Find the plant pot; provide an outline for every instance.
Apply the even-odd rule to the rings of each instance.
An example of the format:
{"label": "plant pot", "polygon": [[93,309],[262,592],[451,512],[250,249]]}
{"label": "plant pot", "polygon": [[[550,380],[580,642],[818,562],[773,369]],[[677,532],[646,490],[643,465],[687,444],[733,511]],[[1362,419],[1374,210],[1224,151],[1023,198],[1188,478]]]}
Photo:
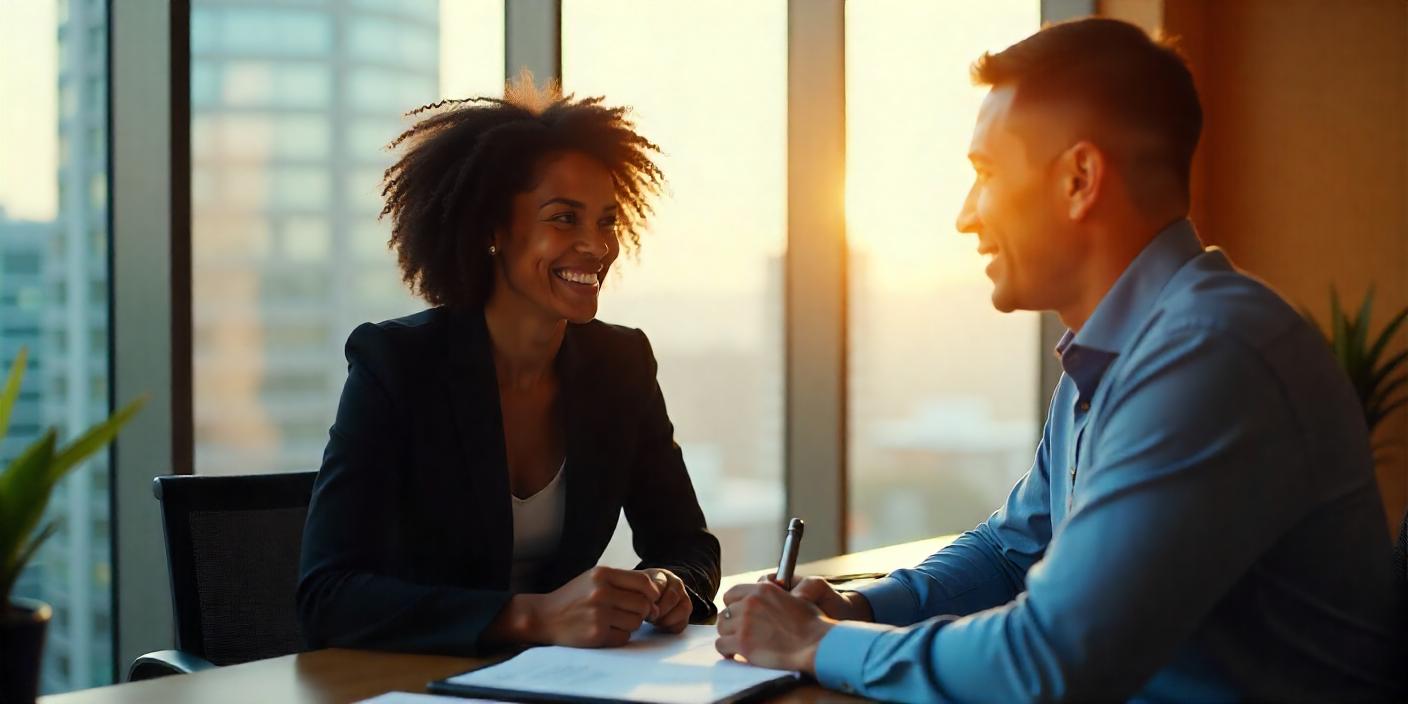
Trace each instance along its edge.
{"label": "plant pot", "polygon": [[37,698],[39,675],[45,636],[48,624],[52,617],[52,609],[47,603],[12,596],[8,610],[0,611],[0,702],[7,704],[32,704]]}

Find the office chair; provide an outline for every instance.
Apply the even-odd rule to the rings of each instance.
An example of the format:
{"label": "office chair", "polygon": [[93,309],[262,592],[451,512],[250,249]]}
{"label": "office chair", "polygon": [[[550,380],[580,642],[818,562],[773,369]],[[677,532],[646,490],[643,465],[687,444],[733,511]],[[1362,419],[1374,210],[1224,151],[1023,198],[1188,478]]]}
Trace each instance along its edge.
{"label": "office chair", "polygon": [[138,658],[128,671],[129,682],[201,670],[298,652],[304,644],[295,606],[302,533],[316,472],[294,473],[239,476],[156,476],[153,491],[161,506],[170,578],[177,650],[154,651]]}

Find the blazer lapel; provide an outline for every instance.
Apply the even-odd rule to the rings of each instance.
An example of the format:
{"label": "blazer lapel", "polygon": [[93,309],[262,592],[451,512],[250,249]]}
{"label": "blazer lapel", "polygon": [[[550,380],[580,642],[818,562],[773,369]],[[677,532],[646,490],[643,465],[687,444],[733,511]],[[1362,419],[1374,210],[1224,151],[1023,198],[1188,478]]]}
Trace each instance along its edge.
{"label": "blazer lapel", "polygon": [[[603,463],[604,418],[598,402],[599,391],[593,382],[592,369],[574,325],[569,324],[557,362],[561,411],[566,443],[566,506],[562,538],[557,553],[558,557],[540,581],[544,588],[555,589],[595,564],[595,557],[589,560],[584,557],[597,555],[604,542],[601,534],[608,495],[604,490],[609,470]],[[612,515],[609,528],[614,530],[617,518]]]}
{"label": "blazer lapel", "polygon": [[501,406],[491,344],[481,310],[452,310],[449,337],[450,360],[445,381],[461,451],[459,466],[448,468],[452,476],[467,477],[470,484],[467,529],[471,541],[481,545],[484,564],[465,564],[467,575],[488,575],[492,583],[503,589],[508,587],[512,556],[513,526]]}

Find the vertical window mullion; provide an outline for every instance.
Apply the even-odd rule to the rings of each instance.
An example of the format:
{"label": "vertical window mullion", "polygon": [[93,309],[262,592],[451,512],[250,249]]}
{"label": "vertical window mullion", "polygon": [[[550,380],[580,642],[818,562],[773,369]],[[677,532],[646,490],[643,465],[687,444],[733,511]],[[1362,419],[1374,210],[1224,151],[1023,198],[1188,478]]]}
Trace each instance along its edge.
{"label": "vertical window mullion", "polygon": [[787,514],[804,518],[810,525],[800,558],[807,561],[839,554],[846,549],[846,348],[846,242],[843,201],[845,163],[844,0],[790,0],[788,12],[788,240],[785,257],[784,294],[786,418],[785,463]]}
{"label": "vertical window mullion", "polygon": [[511,80],[525,68],[531,71],[539,84],[552,80],[561,80],[561,0],[505,0],[505,66],[506,79]]}
{"label": "vertical window mullion", "polygon": [[189,176],[188,113],[188,1],[153,3],[110,2],[111,41],[110,90],[112,271],[113,399],[119,403],[148,393],[148,404],[125,429],[114,445],[114,578],[117,645],[114,654],[119,675],[141,653],[171,647],[171,616],[163,534],[157,504],[150,489],[153,475],[190,472],[190,390],[189,209],[187,180]]}

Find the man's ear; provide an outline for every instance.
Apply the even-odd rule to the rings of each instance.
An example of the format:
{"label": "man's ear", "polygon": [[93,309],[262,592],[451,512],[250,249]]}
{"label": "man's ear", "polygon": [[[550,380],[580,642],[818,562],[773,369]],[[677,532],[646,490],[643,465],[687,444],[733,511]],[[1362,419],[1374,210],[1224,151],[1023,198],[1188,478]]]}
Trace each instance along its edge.
{"label": "man's ear", "polygon": [[1067,202],[1068,217],[1074,222],[1083,221],[1099,199],[1107,172],[1108,161],[1104,153],[1090,141],[1080,141],[1068,148],[1058,159],[1059,181],[1062,191],[1061,195]]}

